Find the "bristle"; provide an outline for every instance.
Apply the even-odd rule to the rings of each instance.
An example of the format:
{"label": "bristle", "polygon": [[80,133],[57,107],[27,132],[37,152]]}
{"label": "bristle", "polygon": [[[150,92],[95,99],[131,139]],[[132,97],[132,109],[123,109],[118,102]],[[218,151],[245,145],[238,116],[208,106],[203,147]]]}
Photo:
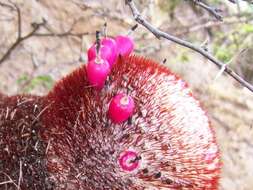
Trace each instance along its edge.
{"label": "bristle", "polygon": [[0,92],[0,101],[2,102],[5,97],[5,95]]}
{"label": "bristle", "polygon": [[53,182],[49,178],[46,167],[46,161],[45,157],[46,143],[42,141],[39,135],[42,129],[42,124],[40,121],[40,117],[43,113],[42,104],[42,98],[34,96],[17,96],[9,97],[2,95],[4,96],[0,96],[0,183],[0,189],[6,189],[11,190],[18,189],[23,190],[38,189],[42,190],[43,189],[48,190],[54,188]]}
{"label": "bristle", "polygon": [[[57,184],[56,189],[81,189],[85,190],[102,189],[131,189],[135,190],[148,189],[170,189],[217,190],[220,171],[220,157],[214,134],[206,114],[201,108],[198,101],[193,97],[186,83],[177,76],[172,73],[164,66],[159,65],[153,61],[139,56],[132,56],[128,57],[120,57],[114,66],[105,88],[99,92],[90,87],[86,77],[86,71],[84,67],[77,70],[59,82],[46,98],[45,105],[50,105],[43,116],[43,122],[45,126],[42,136],[45,142],[49,144],[47,148],[47,168],[50,173],[50,177]],[[110,100],[118,93],[125,93],[129,95],[135,100],[136,110],[131,118],[131,122],[127,121],[121,124],[113,124],[108,117],[107,112]],[[122,156],[129,152],[135,152],[139,159],[126,160],[129,165],[135,160],[139,163],[129,170],[122,168]]]}

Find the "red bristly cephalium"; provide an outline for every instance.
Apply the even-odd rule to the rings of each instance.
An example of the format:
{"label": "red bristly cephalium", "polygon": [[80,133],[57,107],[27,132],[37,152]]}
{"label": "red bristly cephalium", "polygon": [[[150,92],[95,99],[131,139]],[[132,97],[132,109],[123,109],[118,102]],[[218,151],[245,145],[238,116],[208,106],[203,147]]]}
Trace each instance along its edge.
{"label": "red bristly cephalium", "polygon": [[[58,83],[46,98],[44,107],[48,106],[43,115],[43,123],[44,129],[42,135],[43,140],[47,143],[47,168],[51,178],[56,183],[56,189],[64,189],[97,190],[112,189],[129,190],[156,189],[217,190],[221,164],[218,147],[215,138],[214,132],[205,113],[200,106],[198,101],[193,97],[185,82],[171,72],[167,68],[147,59],[137,56],[119,58],[111,73],[106,85],[100,92],[90,88],[87,80],[85,67],[76,70]],[[112,98],[119,93],[125,93],[131,96],[135,102],[135,111],[130,120],[119,124],[112,123],[107,114],[109,104]]]}
{"label": "red bristly cephalium", "polygon": [[47,145],[45,141],[42,141],[39,134],[41,133],[43,129],[40,117],[46,108],[43,109],[43,98],[41,97],[27,95],[23,95],[8,97],[0,93],[0,190],[17,190],[15,189],[24,190],[52,190],[54,186],[53,181],[49,180],[49,175],[47,171],[46,149]]}

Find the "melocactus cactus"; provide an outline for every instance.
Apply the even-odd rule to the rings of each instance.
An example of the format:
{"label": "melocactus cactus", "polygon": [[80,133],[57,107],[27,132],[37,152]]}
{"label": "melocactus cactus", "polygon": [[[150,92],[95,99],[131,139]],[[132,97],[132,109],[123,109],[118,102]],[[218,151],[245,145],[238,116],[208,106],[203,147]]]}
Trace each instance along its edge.
{"label": "melocactus cactus", "polygon": [[[214,133],[207,116],[191,93],[185,82],[177,76],[169,71],[166,67],[159,65],[153,61],[139,56],[132,56],[128,57],[120,57],[112,70],[105,88],[99,92],[90,87],[86,77],[86,68],[80,68],[59,82],[51,92],[45,97],[44,106],[48,106],[42,117],[43,129],[41,135],[43,142],[48,143],[46,157],[48,174],[55,185],[55,189],[81,189],[85,190],[120,189],[130,189],[134,190],[149,189],[169,189],[214,190],[218,189],[218,182],[221,166],[219,152]],[[119,93],[129,94],[135,101],[135,111],[130,120],[115,124],[108,116],[108,106],[113,97]]]}

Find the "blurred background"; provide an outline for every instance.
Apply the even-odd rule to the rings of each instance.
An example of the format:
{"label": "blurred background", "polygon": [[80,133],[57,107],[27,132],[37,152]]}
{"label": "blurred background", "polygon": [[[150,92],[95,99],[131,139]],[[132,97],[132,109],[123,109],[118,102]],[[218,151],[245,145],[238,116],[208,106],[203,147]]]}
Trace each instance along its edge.
{"label": "blurred background", "polygon": [[[44,95],[51,89],[55,82],[86,62],[86,51],[95,39],[95,30],[101,30],[105,22],[107,23],[107,35],[112,36],[120,34],[126,34],[135,23],[129,8],[124,4],[124,0],[60,0],[56,1],[48,0],[0,0],[0,91],[10,95],[21,93],[30,93],[40,95]],[[221,151],[223,163],[223,168],[220,185],[220,190],[253,190],[253,93],[243,87],[225,74],[215,79],[219,70],[210,62],[197,53],[171,42],[157,39],[143,27],[139,26],[133,35],[136,43],[135,53],[148,57],[160,62],[166,59],[166,65],[174,72],[182,76],[189,84],[195,95],[206,109],[217,134],[217,138]],[[200,46],[203,46],[217,58],[230,66],[245,79],[252,84],[253,80],[253,5],[249,1],[239,0],[235,3],[231,0],[216,0],[202,1],[222,10],[223,22],[219,21],[206,11],[196,6],[189,0],[134,0],[143,16],[155,26],[162,30]]]}

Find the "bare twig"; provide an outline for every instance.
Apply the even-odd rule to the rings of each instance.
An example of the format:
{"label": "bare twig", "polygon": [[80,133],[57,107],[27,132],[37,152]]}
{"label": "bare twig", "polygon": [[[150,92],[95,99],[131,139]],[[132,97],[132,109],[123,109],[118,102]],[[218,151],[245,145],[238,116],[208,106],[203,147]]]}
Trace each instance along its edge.
{"label": "bare twig", "polygon": [[[72,36],[82,38],[82,36],[91,34],[88,32],[83,32],[75,33],[73,32],[74,28],[77,23],[77,21],[76,21],[71,25],[70,29],[65,32],[60,33],[56,33],[51,30],[46,24],[47,23],[45,19],[41,20],[43,21],[39,23],[32,23],[31,25],[33,26],[33,30],[24,36],[22,36],[22,21],[20,8],[15,4],[14,3],[10,3],[13,5],[2,3],[0,1],[0,6],[6,7],[12,10],[16,10],[17,14],[17,24],[18,26],[17,37],[15,41],[8,49],[3,55],[0,59],[0,64],[2,64],[10,55],[15,48],[24,41],[29,38],[32,37],[36,36],[37,37],[63,37]],[[49,32],[42,33],[38,33],[38,31],[42,26]]]}
{"label": "bare twig", "polygon": [[[253,0],[242,0],[247,2],[249,2],[247,3],[253,4]],[[227,0],[233,3],[237,3],[237,0]]]}
{"label": "bare twig", "polygon": [[20,43],[34,35],[37,30],[46,23],[44,19],[43,22],[39,23],[32,23],[33,29],[33,30],[24,36],[22,36],[21,16],[21,12],[19,8],[16,4],[9,2],[13,5],[12,6],[8,4],[0,3],[0,6],[4,6],[10,8],[11,10],[11,7],[16,9],[15,10],[17,11],[18,23],[18,33],[16,41],[12,44],[10,48],[8,48],[8,49],[0,59],[0,64],[4,62],[10,55],[11,53]]}
{"label": "bare twig", "polygon": [[[18,38],[16,40],[6,52],[2,57],[1,59],[0,57],[0,64],[1,64],[9,57],[11,53],[20,43],[29,38],[33,36],[39,29],[39,28],[45,24],[44,20],[43,22],[39,23],[34,23],[32,24],[33,28],[33,30],[24,36],[18,35]],[[19,31],[21,31],[20,29]]]}
{"label": "bare twig", "polygon": [[81,32],[77,33],[75,31],[75,33],[73,32],[75,27],[78,23],[78,21],[81,19],[76,19],[71,25],[69,29],[66,31],[58,33],[52,30],[49,25],[45,25],[44,28],[49,32],[38,33],[38,32],[34,34],[34,36],[41,37],[65,37],[70,36],[82,38],[82,36],[86,35],[90,35],[92,33],[86,32]]}
{"label": "bare twig", "polygon": [[[156,28],[150,23],[142,17],[133,0],[125,0],[125,4],[129,6],[136,21],[137,22],[142,25],[157,37],[158,39],[163,38],[174,42],[178,44],[191,49],[199,53],[205,57],[212,62],[221,69],[223,66],[225,64],[217,59],[203,48],[197,46],[191,43],[176,37],[160,30]],[[247,88],[252,92],[253,92],[253,86],[249,83],[246,81],[231,69],[230,67],[226,66],[225,71],[228,74],[236,80],[242,85]]]}
{"label": "bare twig", "polygon": [[0,1],[0,6],[5,7],[11,10],[14,10],[14,7],[12,5],[1,2]]}
{"label": "bare twig", "polygon": [[48,25],[44,25],[44,28],[49,32],[42,32],[44,33],[40,32],[42,33],[36,32],[34,35],[34,36],[39,37],[75,37],[82,38],[84,36],[88,35],[92,35],[95,33],[85,32],[73,32],[76,25],[77,25],[78,21],[79,20],[75,20],[71,25],[69,29],[66,31],[60,32],[56,32],[51,29]]}
{"label": "bare twig", "polygon": [[66,31],[68,32],[56,33],[49,32],[47,33],[35,33],[34,36],[39,37],[65,37],[70,36],[82,38],[82,36],[88,35],[92,35],[92,33],[86,32],[74,33],[70,31]]}
{"label": "bare twig", "polygon": [[18,33],[17,38],[21,38],[21,32],[22,34],[21,27],[21,23],[22,25],[21,20],[21,13],[20,8],[16,5],[18,4],[11,2],[13,1],[8,0],[9,4],[1,3],[0,1],[0,6],[6,7],[10,9],[11,10],[16,10],[17,14],[18,26]]}
{"label": "bare twig", "polygon": [[221,10],[210,6],[204,3],[200,0],[191,0],[193,3],[197,5],[206,10],[218,20],[222,21],[222,15],[220,14]]}
{"label": "bare twig", "polygon": [[13,4],[13,5],[15,8],[17,12],[18,22],[18,33],[17,38],[20,39],[21,37],[22,32],[22,28],[20,27],[22,27],[21,18],[21,12],[19,8],[16,4]]}
{"label": "bare twig", "polygon": [[165,28],[163,29],[167,31],[170,30],[170,31],[175,30],[180,31],[175,34],[175,35],[178,36],[181,36],[190,33],[199,31],[202,29],[216,27],[227,25],[231,25],[241,23],[246,23],[252,21],[253,21],[253,16],[247,16],[249,17],[243,16],[238,16],[240,17],[228,18],[223,20],[223,22],[215,21],[209,21],[204,23],[189,25],[190,26],[186,26],[175,28]]}

